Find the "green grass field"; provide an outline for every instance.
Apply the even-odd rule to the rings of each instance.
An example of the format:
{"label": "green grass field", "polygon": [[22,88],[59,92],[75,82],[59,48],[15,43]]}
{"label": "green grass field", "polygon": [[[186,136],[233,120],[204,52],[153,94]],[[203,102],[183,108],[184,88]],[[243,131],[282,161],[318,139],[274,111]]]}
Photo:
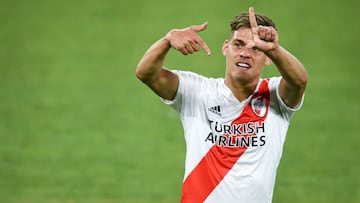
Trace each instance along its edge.
{"label": "green grass field", "polygon": [[[357,22],[360,17],[358,10],[360,3],[354,0],[342,1],[301,1],[259,0],[191,1],[141,0],[137,1],[93,0],[85,1],[1,0],[0,7],[0,203],[116,203],[164,203],[179,202],[184,166],[184,155],[185,149],[181,124],[175,112],[164,104],[146,87],[135,78],[135,68],[142,55],[149,46],[171,29],[184,27],[209,21],[209,28],[200,34],[212,50],[212,57],[201,53],[185,57],[173,50],[169,55],[165,66],[175,69],[191,70],[208,76],[223,77],[225,60],[221,54],[221,46],[228,34],[228,22],[236,15],[253,4],[256,11],[270,15],[278,26],[281,44],[296,55],[306,66],[310,76],[303,109],[296,114],[291,124],[278,173],[273,203],[351,203],[360,202],[360,102],[360,70],[358,66],[360,27]],[[264,78],[278,74],[274,66],[264,69]]]}

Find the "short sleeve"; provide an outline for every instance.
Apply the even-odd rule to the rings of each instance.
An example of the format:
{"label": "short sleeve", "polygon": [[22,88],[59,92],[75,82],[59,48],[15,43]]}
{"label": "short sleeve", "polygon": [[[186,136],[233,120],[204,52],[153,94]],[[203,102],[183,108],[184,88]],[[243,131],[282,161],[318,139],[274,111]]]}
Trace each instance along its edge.
{"label": "short sleeve", "polygon": [[272,96],[277,99],[276,100],[277,105],[281,113],[287,120],[290,120],[294,112],[298,111],[302,106],[304,99],[304,94],[299,104],[295,107],[290,107],[287,105],[285,103],[281,97],[279,91],[280,82],[282,77],[273,77],[275,78],[271,78],[269,84],[270,92],[272,92]]}
{"label": "short sleeve", "polygon": [[[204,90],[207,84],[208,78],[192,72],[186,71],[181,71],[173,70],[174,73],[178,75],[179,79],[179,84],[174,100],[168,100],[162,99],[163,102],[168,105],[175,109],[175,110],[181,114],[187,113],[191,113],[191,111],[197,108],[196,104],[197,105],[201,104],[201,95],[200,97],[201,91],[199,90]],[[186,110],[183,108],[186,107]]]}

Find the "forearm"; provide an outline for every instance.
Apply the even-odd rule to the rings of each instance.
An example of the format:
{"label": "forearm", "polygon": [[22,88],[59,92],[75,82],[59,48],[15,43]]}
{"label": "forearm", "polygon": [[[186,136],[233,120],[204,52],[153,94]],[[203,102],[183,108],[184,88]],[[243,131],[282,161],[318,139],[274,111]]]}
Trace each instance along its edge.
{"label": "forearm", "polygon": [[158,75],[162,67],[165,60],[167,54],[171,47],[170,43],[167,39],[163,38],[162,38],[156,42],[147,50],[137,66],[136,73],[137,78],[138,78],[145,83],[149,83],[155,79]]}
{"label": "forearm", "polygon": [[297,87],[303,89],[305,88],[307,81],[307,73],[302,63],[294,56],[289,52],[280,46],[277,49],[273,50],[266,54],[271,58],[271,59],[278,69],[284,80],[289,84],[295,87]]}

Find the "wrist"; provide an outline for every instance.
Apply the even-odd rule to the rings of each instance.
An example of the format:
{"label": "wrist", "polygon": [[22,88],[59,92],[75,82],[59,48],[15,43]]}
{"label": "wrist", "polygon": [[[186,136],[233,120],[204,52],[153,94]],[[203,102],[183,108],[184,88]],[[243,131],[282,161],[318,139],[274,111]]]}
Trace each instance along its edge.
{"label": "wrist", "polygon": [[266,52],[266,55],[272,59],[277,58],[281,55],[282,49],[279,45],[270,50]]}
{"label": "wrist", "polygon": [[159,43],[157,44],[163,48],[163,49],[168,50],[171,48],[171,44],[169,39],[165,36],[161,38],[160,38],[157,43]]}
{"label": "wrist", "polygon": [[169,47],[173,46],[171,44],[171,31],[170,31],[160,40]]}
{"label": "wrist", "polygon": [[169,31],[164,37],[164,39],[168,41],[169,43],[170,44],[171,44],[171,40],[173,37],[174,33],[176,30],[177,29],[173,29]]}

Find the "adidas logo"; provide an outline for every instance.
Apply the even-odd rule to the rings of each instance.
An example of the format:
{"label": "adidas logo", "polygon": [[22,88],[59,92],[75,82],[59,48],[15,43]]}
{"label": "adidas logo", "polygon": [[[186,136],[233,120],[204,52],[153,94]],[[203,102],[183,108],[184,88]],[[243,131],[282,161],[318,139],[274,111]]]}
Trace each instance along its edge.
{"label": "adidas logo", "polygon": [[211,107],[208,109],[208,110],[213,113],[217,114],[217,115],[221,116],[221,112],[220,107],[219,105]]}

